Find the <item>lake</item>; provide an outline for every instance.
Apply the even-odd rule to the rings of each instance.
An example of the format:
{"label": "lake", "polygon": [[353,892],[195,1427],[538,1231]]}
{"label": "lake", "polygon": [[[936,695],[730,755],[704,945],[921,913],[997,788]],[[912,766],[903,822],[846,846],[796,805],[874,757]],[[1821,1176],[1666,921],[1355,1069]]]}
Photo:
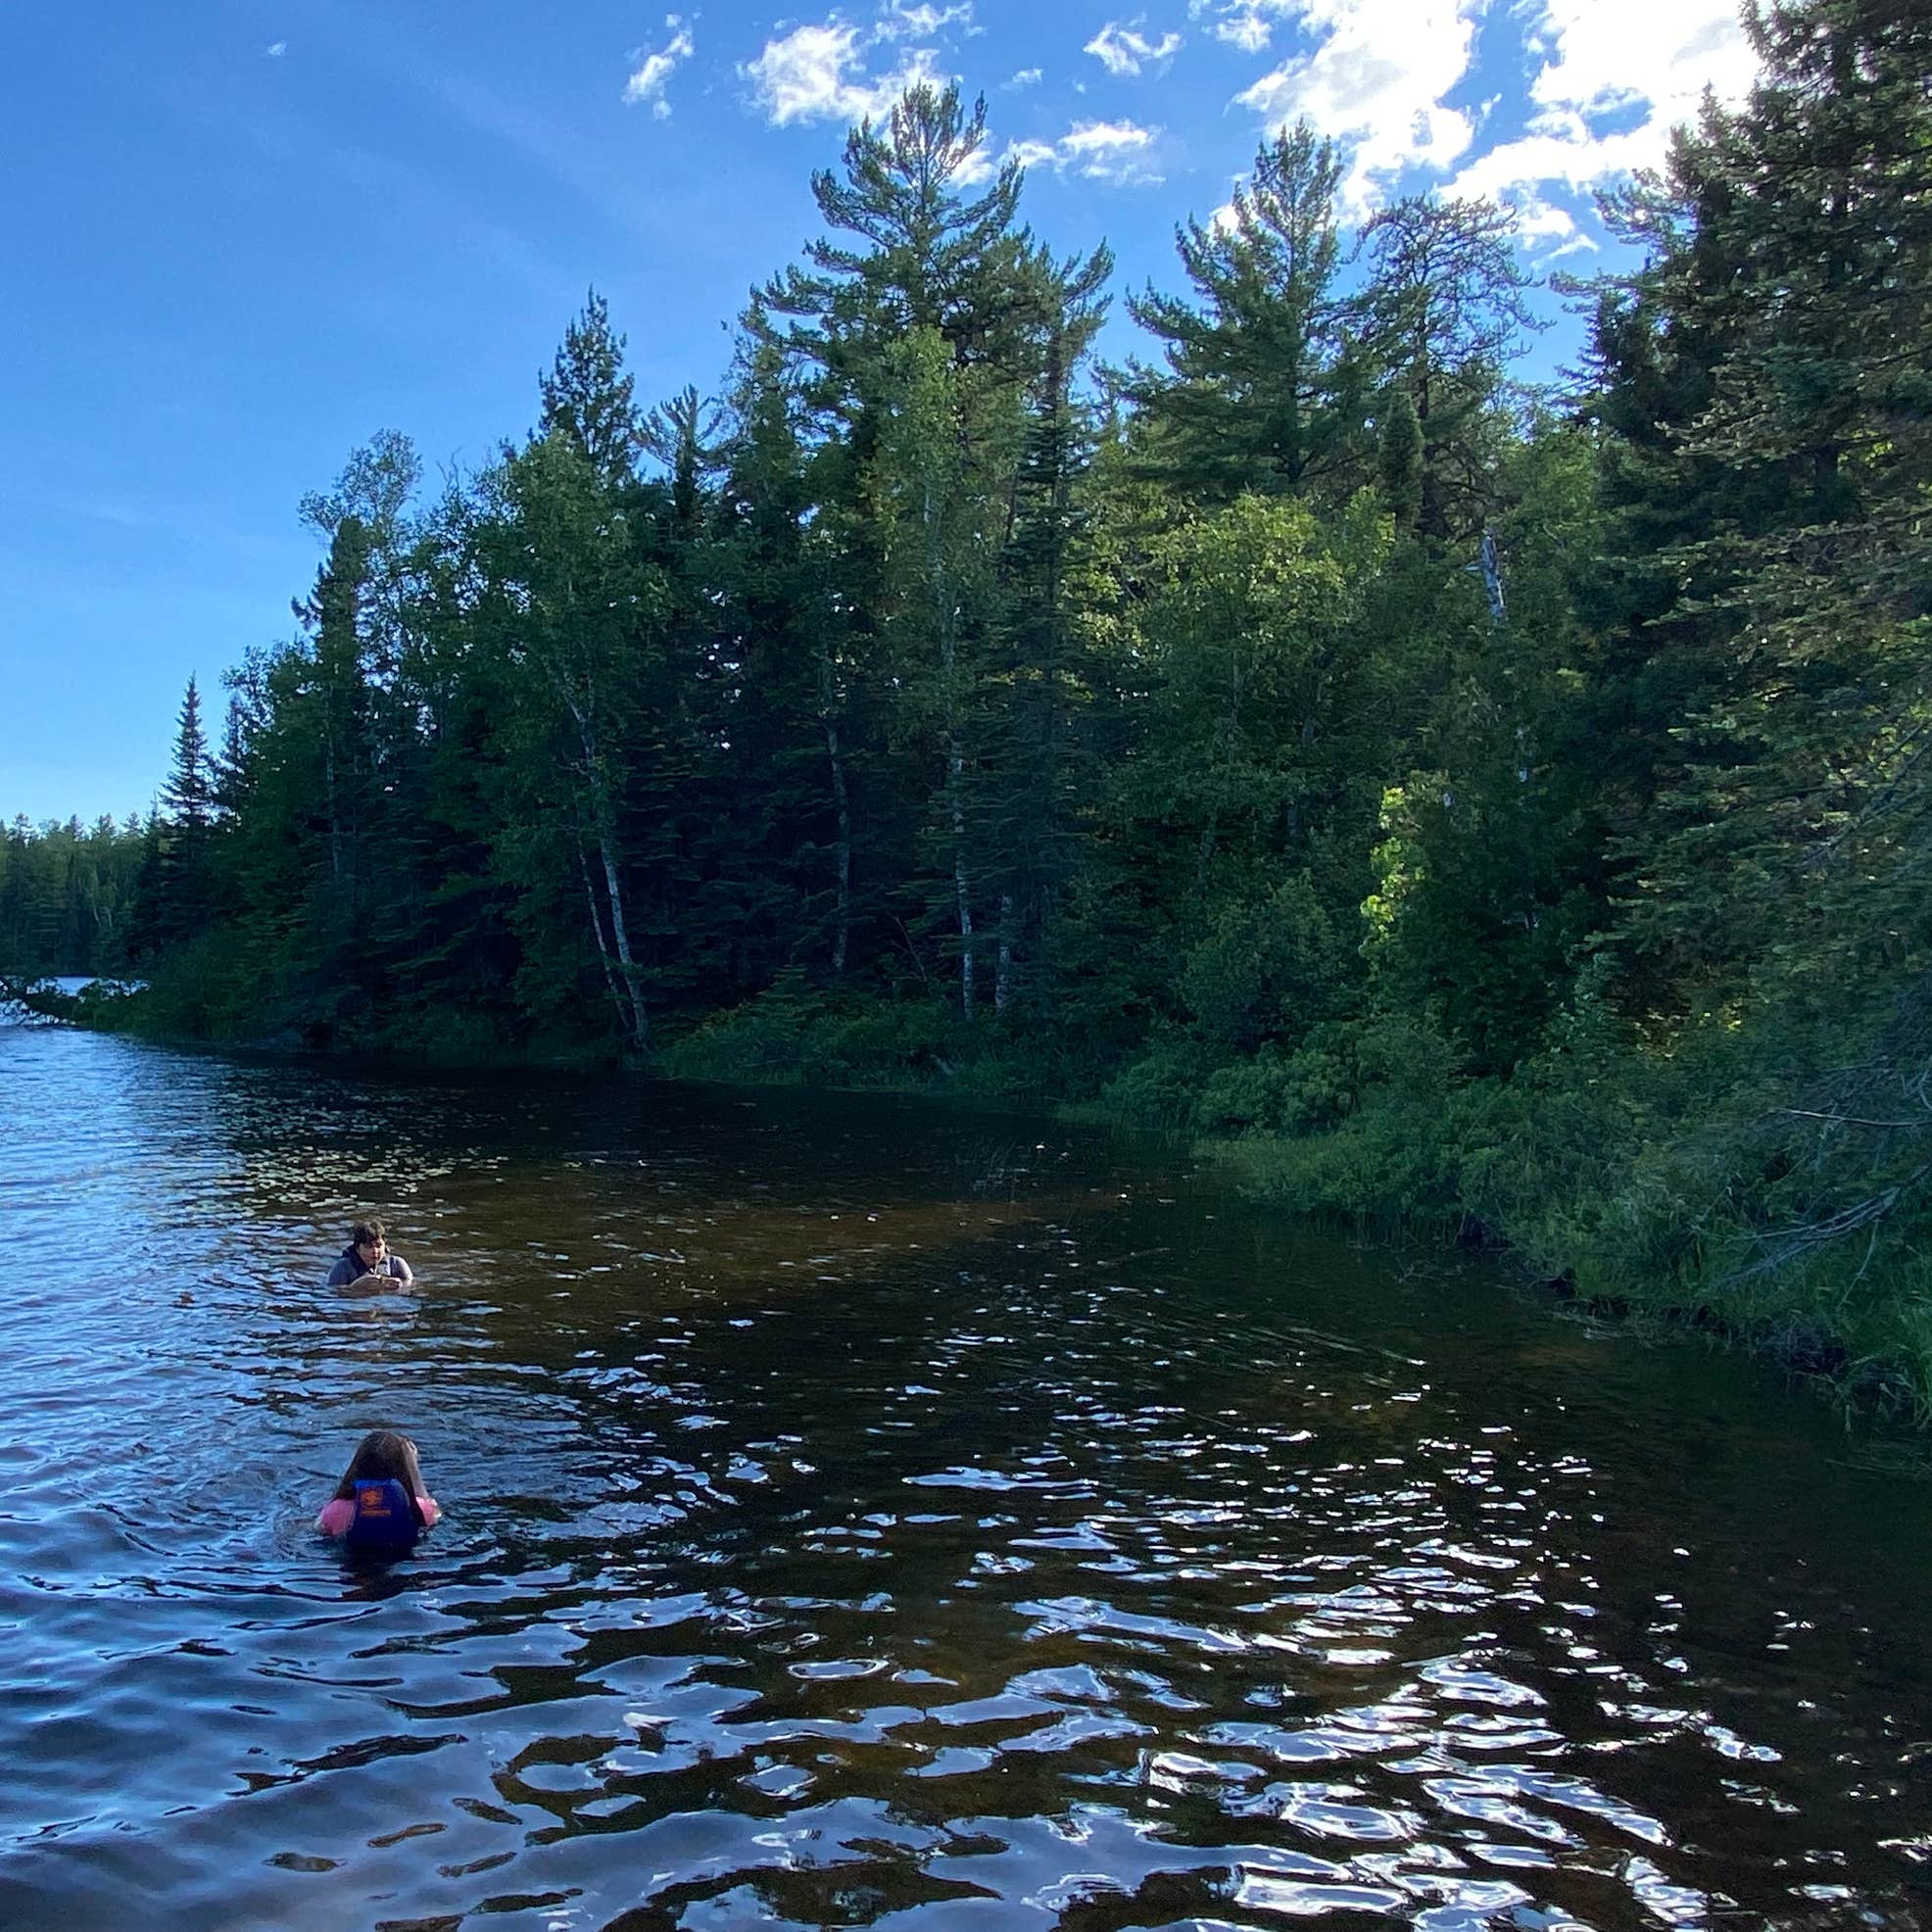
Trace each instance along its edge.
{"label": "lake", "polygon": [[[428,1080],[182,1054],[55,1028],[0,1027],[0,1208],[12,1277],[0,1313],[0,1926],[11,1928],[909,1928],[1343,1927],[1912,1927],[1932,1923],[1932,1495],[1912,1444],[1875,1441],[1761,1364],[1569,1320],[1486,1261],[1345,1240],[1247,1207],[1174,1157],[1086,1131],[905,1102],[539,1078]],[[407,1561],[359,1568],[311,1528],[361,1431],[383,1423],[413,1431],[446,1520]],[[325,1289],[322,1278],[361,1209],[377,1209],[421,1280],[409,1293]]]}

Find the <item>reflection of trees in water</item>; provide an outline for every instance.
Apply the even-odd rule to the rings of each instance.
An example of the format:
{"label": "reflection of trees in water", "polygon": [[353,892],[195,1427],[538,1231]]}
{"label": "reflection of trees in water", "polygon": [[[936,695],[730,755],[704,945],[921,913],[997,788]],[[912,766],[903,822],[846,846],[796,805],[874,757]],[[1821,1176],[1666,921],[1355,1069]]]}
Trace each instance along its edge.
{"label": "reflection of trees in water", "polygon": [[[101,1473],[95,1495],[43,1532],[16,1512],[0,1537],[44,1537],[13,1565],[58,1584],[60,1622],[21,1598],[70,1703],[182,1731],[165,1792],[105,1733],[86,1743],[149,1843],[173,1856],[188,1840],[166,1808],[198,1802],[251,1874],[281,1855],[380,1860],[366,1840],[435,1823],[437,1865],[500,1864],[505,1894],[541,1891],[546,1859],[572,1856],[589,1894],[609,1871],[665,1873],[649,1908],[863,1914],[938,1902],[963,1867],[989,1899],[1045,1895],[1079,1865],[1171,1915],[1227,1916],[1233,1869],[1318,1854],[1337,1875],[1309,1884],[1448,1902],[1473,1831],[1550,1860],[1521,1890],[1595,1923],[1630,1916],[1617,1874],[1641,1843],[1651,1888],[1731,1892],[1763,1916],[1773,1894],[1727,1775],[1797,1809],[1781,1857],[1844,1851],[1836,1878],[1885,1902],[1874,1835],[1908,1828],[1923,1774],[1887,1759],[1885,1632],[1910,1625],[1924,1565],[1871,1575],[1853,1520],[1883,1489],[1889,1546],[1911,1549],[1909,1495],[1792,1450],[1793,1413],[1738,1366],[1635,1349],[1513,1303],[1482,1265],[1345,1243],[1067,1142],[885,1104],[745,1106],[735,1095],[421,1084],[359,1109],[356,1084],[83,1043],[60,1105],[102,1086],[111,1224],[138,1203],[160,1232],[111,1294],[76,1269],[57,1332],[0,1361],[0,1393],[107,1336],[93,1410],[65,1424]],[[446,1519],[406,1563],[361,1571],[305,1533],[357,1433],[379,1422],[411,1427]],[[419,1289],[322,1289],[324,1188],[388,1210]],[[212,1527],[175,1497],[205,1485],[243,1502]],[[179,1308],[181,1256],[214,1254],[212,1277]],[[216,1801],[240,1788],[303,1811],[228,1813]],[[1127,1908],[1069,1898],[1062,1918],[1118,1923]],[[811,1871],[783,1863],[800,1830],[819,1832]],[[340,1845],[329,1816],[384,1817]],[[1860,1760],[1834,1768],[1818,1729]],[[223,1711],[219,1737],[180,1714]],[[1898,1795],[1851,1801],[1854,1777]]]}

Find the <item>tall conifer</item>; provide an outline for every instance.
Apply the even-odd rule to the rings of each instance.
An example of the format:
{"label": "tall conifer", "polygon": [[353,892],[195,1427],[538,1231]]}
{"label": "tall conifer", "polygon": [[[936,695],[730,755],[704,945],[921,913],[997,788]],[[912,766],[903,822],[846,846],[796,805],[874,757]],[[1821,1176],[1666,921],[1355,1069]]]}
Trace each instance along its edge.
{"label": "tall conifer", "polygon": [[1361,367],[1334,286],[1341,255],[1335,204],[1343,169],[1336,148],[1303,121],[1260,147],[1249,181],[1236,189],[1227,212],[1206,222],[1190,218],[1176,230],[1176,245],[1193,299],[1148,291],[1129,299],[1130,314],[1162,344],[1167,369],[1130,368],[1125,391],[1143,413],[1146,467],[1185,493],[1224,500],[1246,489],[1300,495],[1313,490],[1343,497],[1361,473]]}

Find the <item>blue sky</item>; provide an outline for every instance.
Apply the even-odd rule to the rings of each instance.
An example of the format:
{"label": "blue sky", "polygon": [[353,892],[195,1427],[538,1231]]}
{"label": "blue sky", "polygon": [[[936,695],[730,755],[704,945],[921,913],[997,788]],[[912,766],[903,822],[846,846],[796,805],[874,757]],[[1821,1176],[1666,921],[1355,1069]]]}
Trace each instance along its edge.
{"label": "blue sky", "polygon": [[[885,0],[787,14],[726,0],[677,13],[586,0],[552,9],[517,0],[110,0],[85,8],[21,0],[0,23],[0,208],[10,237],[0,404],[11,459],[0,466],[0,685],[12,724],[0,762],[0,817],[143,812],[166,770],[181,690],[194,671],[220,713],[219,676],[249,647],[286,637],[318,556],[295,505],[379,428],[408,433],[430,467],[475,463],[533,420],[536,376],[593,283],[627,335],[642,398],[718,383],[744,296],[817,233],[809,171],[836,162],[845,125],[919,75],[953,76],[988,96],[994,153],[1028,161],[1027,217],[1063,250],[1111,242],[1122,287],[1173,282],[1172,225],[1222,205],[1262,134],[1301,112],[1347,143],[1357,207],[1425,183],[1516,202],[1532,266],[1585,266],[1597,244],[1590,185],[1660,158],[1666,133],[1708,84],[1734,97],[1752,71],[1730,0],[1154,0],[1133,9],[1076,0]],[[1574,345],[1560,328],[1538,353],[1547,362]],[[1133,348],[1123,320],[1108,351]]]}

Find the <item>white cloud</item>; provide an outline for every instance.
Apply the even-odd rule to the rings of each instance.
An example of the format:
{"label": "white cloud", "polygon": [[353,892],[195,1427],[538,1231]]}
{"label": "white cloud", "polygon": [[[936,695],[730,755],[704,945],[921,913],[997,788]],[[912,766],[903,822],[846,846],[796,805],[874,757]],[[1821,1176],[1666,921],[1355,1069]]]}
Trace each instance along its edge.
{"label": "white cloud", "polygon": [[910,85],[939,78],[936,55],[929,48],[914,49],[894,71],[874,77],[866,72],[866,43],[897,36],[895,29],[874,29],[870,34],[836,15],[817,24],[801,24],[766,43],[758,58],[740,69],[752,85],[756,102],[774,126],[799,121],[832,120],[850,121],[887,115]]}
{"label": "white cloud", "polygon": [[993,178],[1004,161],[994,153],[993,145],[990,140],[984,142],[954,169],[950,180],[959,188],[974,188]]}
{"label": "white cloud", "polygon": [[1218,22],[1213,30],[1218,38],[1246,52],[1258,52],[1267,47],[1272,36],[1268,23],[1257,13],[1248,12]]}
{"label": "white cloud", "polygon": [[265,51],[266,57],[271,59],[281,59],[286,55],[288,44],[286,40],[277,40],[266,47]]}
{"label": "white cloud", "polygon": [[1154,143],[1155,131],[1129,121],[1079,123],[1058,144],[1069,165],[1089,178],[1116,183],[1157,183],[1161,178],[1149,169],[1147,153]]}
{"label": "white cloud", "polygon": [[1183,35],[1169,31],[1157,42],[1151,41],[1135,27],[1128,27],[1109,22],[1083,50],[1098,59],[1117,77],[1139,74],[1143,66],[1163,67],[1183,45]]}
{"label": "white cloud", "polygon": [[627,105],[649,104],[653,114],[661,120],[672,113],[665,89],[672,74],[680,63],[691,56],[694,50],[692,37],[680,16],[674,14],[666,17],[666,26],[672,30],[672,37],[662,50],[649,55],[628,78],[621,97]]}
{"label": "white cloud", "polygon": [[[1373,205],[1401,170],[1422,167],[1449,176],[1446,193],[1505,200],[1516,208],[1523,244],[1547,260],[1596,245],[1550,191],[1579,195],[1611,178],[1664,162],[1671,126],[1694,114],[1706,85],[1725,100],[1743,96],[1755,75],[1755,59],[1730,0],[1190,0],[1190,18],[1209,21],[1217,38],[1252,53],[1269,45],[1277,28],[1293,24],[1304,44],[1237,97],[1276,129],[1302,116],[1342,144],[1351,161],[1343,194],[1355,213]],[[1445,103],[1471,76],[1475,24],[1491,13],[1522,33],[1530,71],[1525,131],[1471,159],[1472,150],[1497,103],[1492,97],[1471,113]]]}
{"label": "white cloud", "polygon": [[1029,168],[1044,167],[1073,171],[1095,181],[1122,186],[1158,185],[1163,178],[1154,166],[1154,151],[1160,130],[1147,128],[1130,121],[1078,123],[1055,143],[1027,140],[1012,142],[1002,159]]}
{"label": "white cloud", "polygon": [[1260,52],[1271,43],[1274,19],[1298,10],[1300,0],[1189,0],[1189,18],[1198,20],[1212,13],[1215,17],[1211,29],[1217,39],[1250,53]]}
{"label": "white cloud", "polygon": [[877,39],[929,38],[949,26],[958,25],[971,29],[974,11],[972,0],[959,0],[959,4],[937,6],[925,0],[910,5],[907,0],[887,0],[874,32]]}
{"label": "white cloud", "polygon": [[[1520,200],[1538,187],[1559,184],[1578,192],[1629,171],[1663,164],[1673,124],[1693,117],[1706,85],[1723,99],[1741,98],[1756,75],[1756,60],[1729,0],[1625,0],[1609,12],[1591,0],[1542,0],[1542,12],[1529,28],[1530,46],[1543,62],[1530,86],[1531,117],[1526,134],[1500,145],[1464,168],[1450,187],[1457,194],[1497,196]],[[1598,134],[1593,123],[1613,112],[1627,123],[1618,131]]]}
{"label": "white cloud", "polygon": [[1023,89],[1038,83],[1042,77],[1042,69],[1036,67],[1019,70],[1003,84],[1006,88],[1016,90]]}
{"label": "white cloud", "polygon": [[1600,244],[1582,231],[1570,212],[1551,203],[1526,188],[1513,191],[1503,197],[1514,207],[1520,243],[1546,264],[1579,252],[1595,252]]}
{"label": "white cloud", "polygon": [[[1339,140],[1352,154],[1343,195],[1356,210],[1372,203],[1385,178],[1415,165],[1446,169],[1462,157],[1473,136],[1470,117],[1441,103],[1470,71],[1475,20],[1486,0],[1261,0],[1244,10],[1260,21],[1263,11],[1292,12],[1317,44],[1290,58],[1236,97],[1277,129],[1304,116],[1322,132]],[[1562,0],[1584,9],[1600,0]]]}

